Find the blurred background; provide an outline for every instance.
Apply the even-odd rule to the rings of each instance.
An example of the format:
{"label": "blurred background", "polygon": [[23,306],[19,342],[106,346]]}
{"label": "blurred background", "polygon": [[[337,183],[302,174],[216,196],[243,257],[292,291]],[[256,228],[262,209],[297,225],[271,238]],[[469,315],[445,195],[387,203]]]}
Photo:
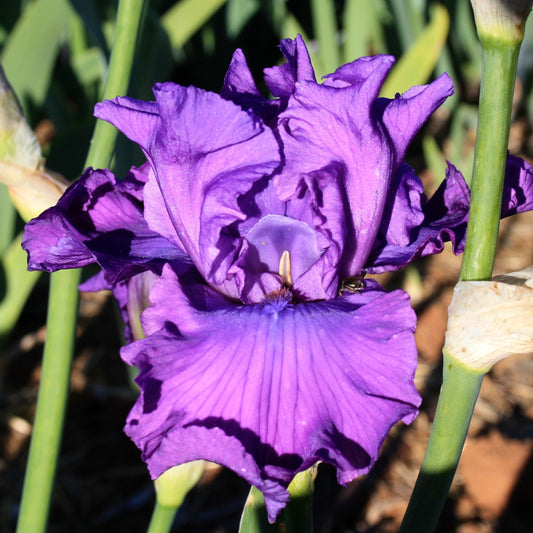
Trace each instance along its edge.
{"label": "blurred background", "polygon": [[[234,50],[242,47],[259,88],[268,94],[262,79],[262,69],[282,62],[278,41],[301,33],[309,47],[318,78],[361,56],[387,53],[398,59],[381,93],[388,98],[446,72],[453,78],[456,92],[430,119],[410,148],[407,160],[416,170],[430,196],[443,178],[448,159],[469,179],[472,166],[481,65],[480,50],[469,3],[463,0],[194,0],[148,0],[144,15],[143,28],[128,96],[151,100],[151,86],[157,81],[172,81],[218,92]],[[136,448],[121,431],[126,415],[137,395],[129,371],[118,356],[123,331],[114,305],[107,293],[82,294],[70,400],[53,502],[49,532],[145,532],[153,506],[153,487]],[[94,125],[92,111],[102,92],[113,35],[117,2],[110,0],[9,0],[0,9],[0,61],[38,139],[48,168],[72,181],[80,175]],[[336,485],[333,468],[320,466],[315,499],[315,532],[396,532],[422,460],[439,389],[446,312],[461,263],[447,248],[441,255],[421,260],[398,274],[379,278],[386,287],[407,289],[419,317],[417,336],[420,357],[417,384],[425,399],[420,417],[411,427],[394,428],[373,471],[343,488]],[[523,355],[498,364],[485,380],[456,479],[437,532],[533,532],[533,360]],[[45,334],[48,276],[25,272],[25,255],[18,245],[23,223],[14,210],[4,186],[0,184],[0,533],[14,532],[40,376],[40,363]],[[190,494],[175,520],[175,532],[224,533],[237,531],[239,518],[249,487],[231,472],[211,467]],[[520,58],[509,150],[527,159],[533,152],[533,27],[529,23]],[[533,263],[533,214],[527,213],[503,221],[495,273],[515,271]],[[143,158],[137,147],[120,137],[111,167],[119,177]]]}

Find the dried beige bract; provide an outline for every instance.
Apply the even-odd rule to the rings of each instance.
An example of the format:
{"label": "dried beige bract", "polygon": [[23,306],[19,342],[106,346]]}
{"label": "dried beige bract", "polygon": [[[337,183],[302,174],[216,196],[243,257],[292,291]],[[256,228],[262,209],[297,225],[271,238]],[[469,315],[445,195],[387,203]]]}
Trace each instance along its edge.
{"label": "dried beige bract", "polygon": [[52,175],[49,171],[32,169],[0,159],[0,182],[8,186],[10,196],[22,218],[26,221],[37,216],[46,209],[56,204],[68,185],[68,183],[60,175]]}
{"label": "dried beige bract", "polygon": [[497,362],[513,354],[533,352],[533,265],[523,270],[496,277],[489,281],[462,281],[457,284],[450,307],[444,350],[470,368],[484,371],[489,369]]}
{"label": "dried beige bract", "polygon": [[479,36],[500,39],[511,42],[520,43],[524,36],[524,29],[527,18],[531,10],[532,0],[471,0]]}
{"label": "dried beige bract", "polygon": [[27,123],[13,91],[0,65],[0,183],[7,185],[12,200],[21,215],[26,221],[37,216],[46,209],[56,204],[68,184],[64,179],[45,170],[39,144],[33,132]]}

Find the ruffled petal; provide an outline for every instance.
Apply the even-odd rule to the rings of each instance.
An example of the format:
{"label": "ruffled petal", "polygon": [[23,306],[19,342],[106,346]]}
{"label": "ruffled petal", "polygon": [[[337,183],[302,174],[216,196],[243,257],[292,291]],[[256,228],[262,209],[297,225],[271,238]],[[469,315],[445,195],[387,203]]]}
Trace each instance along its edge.
{"label": "ruffled petal", "polygon": [[237,49],[234,53],[224,79],[224,83],[221,89],[220,93],[223,98],[227,99],[239,104],[244,100],[249,99],[254,100],[263,98],[256,85],[247,63],[244,53],[241,49]]}
{"label": "ruffled petal", "polygon": [[[394,100],[378,99],[379,90],[393,62],[390,56],[377,56],[372,58],[363,58],[341,67],[334,73],[329,75],[322,86],[309,82],[298,82],[287,109],[279,118],[281,138],[284,144],[287,164],[275,181],[280,197],[291,201],[302,196],[303,182],[309,188],[312,175],[328,174],[342,190],[337,196],[342,199],[342,205],[324,204],[320,211],[323,219],[321,225],[322,231],[329,230],[336,245],[341,251],[336,264],[332,255],[335,248],[327,255],[329,272],[336,268],[341,278],[360,273],[373,249],[382,216],[391,238],[399,239],[402,231],[404,244],[409,242],[409,238],[405,236],[420,217],[421,211],[412,210],[403,228],[401,221],[390,218],[392,204],[395,200],[389,192],[391,188],[402,192],[394,178],[405,152],[406,146],[429,115],[453,90],[450,80],[446,75],[427,87],[415,87]],[[338,216],[332,215],[333,208],[346,214],[347,219],[342,226],[329,227],[329,220],[338,221]],[[327,293],[335,286],[324,271],[324,279],[328,286]],[[411,198],[401,200],[414,200],[418,193],[409,187]],[[305,152],[306,158],[298,157]]]}
{"label": "ruffled petal", "polygon": [[153,169],[150,169],[149,178],[143,190],[144,200],[144,216],[149,228],[164,237],[185,253],[186,253],[186,248],[175,229],[173,222],[166,208],[166,203],[154,173]]}
{"label": "ruffled petal", "polygon": [[22,245],[29,255],[28,269],[33,270],[45,270],[50,272],[66,268],[76,268],[96,262],[105,270],[107,282],[111,285],[136,273],[173,260],[188,261],[182,252],[164,238],[149,229],[144,218],[141,200],[143,184],[138,178],[141,174],[137,171],[118,183],[110,171],[88,169],[80,179],[69,187],[57,204],[26,225]]}
{"label": "ruffled petal", "polygon": [[450,96],[454,94],[453,82],[445,72],[429,85],[413,87],[401,95],[397,94],[396,98],[392,100],[382,98],[377,101],[376,109],[380,109],[382,113],[381,119],[394,145],[395,165],[399,164],[405,156],[407,148],[418,131],[434,111]]}
{"label": "ruffled petal", "polygon": [[147,102],[138,100],[128,97],[117,97],[95,105],[94,116],[112,124],[132,141],[136,143],[146,152],[151,140],[158,118],[158,109],[155,102]]}
{"label": "ruffled petal", "polygon": [[95,262],[94,256],[72,230],[62,214],[58,212],[57,207],[52,207],[45,211],[35,219],[30,220],[26,225],[21,245],[28,255],[28,270],[41,270],[52,272],[62,269],[67,269],[83,267]]}
{"label": "ruffled petal", "polygon": [[[163,199],[176,233],[187,252],[208,281],[220,283],[224,280],[231,262],[235,260],[238,246],[235,225],[247,218],[238,205],[239,197],[252,189],[257,181],[272,173],[280,161],[279,147],[272,132],[259,119],[218,95],[192,87],[183,87],[168,83],[156,85],[154,89],[161,119],[149,152]],[[160,204],[146,203],[147,219],[155,218],[152,209],[160,210]]]}
{"label": "ruffled petal", "polygon": [[422,224],[425,217],[421,204],[426,201],[422,182],[411,167],[403,163],[395,174],[391,182],[380,230],[384,235],[383,239],[391,245],[406,246],[411,243],[411,232]]}
{"label": "ruffled petal", "polygon": [[337,68],[335,72],[325,76],[324,85],[337,88],[344,88],[352,86],[360,86],[364,84],[367,79],[377,71],[384,69],[385,75],[392,66],[395,60],[393,56],[383,55],[375,55],[377,56],[363,57],[359,58],[351,62]]}
{"label": "ruffled petal", "polygon": [[[299,82],[286,110],[279,117],[281,138],[285,149],[286,164],[281,174],[274,179],[280,197],[285,200],[293,199],[301,194],[302,181],[309,181],[308,175],[327,174],[336,177],[342,188],[338,195],[343,200],[342,211],[350,220],[350,231],[342,231],[347,236],[342,246],[344,250],[342,262],[338,267],[341,272],[355,273],[361,270],[372,247],[379,226],[368,222],[381,220],[392,171],[392,158],[390,141],[372,113],[372,105],[378,94],[382,83],[392,63],[390,58],[383,57],[378,61],[373,61],[374,71],[359,85],[354,85],[340,89],[309,82]],[[323,205],[323,218],[327,220],[331,210],[340,207]]]}
{"label": "ruffled petal", "polygon": [[502,202],[502,218],[515,214],[528,211],[533,209],[533,167],[527,162],[521,158],[509,155],[507,160],[506,173]]}
{"label": "ruffled petal", "polygon": [[300,80],[316,81],[314,72],[306,46],[301,36],[297,35],[295,39],[285,39],[280,42],[280,50],[288,62],[278,66],[264,69],[264,78],[267,86],[277,99],[267,99],[261,95],[254,81],[243,53],[240,49],[236,50],[225,77],[223,86],[220,93],[223,98],[230,100],[245,109],[250,109],[270,126],[275,127],[278,114],[286,108],[289,97],[293,94],[296,82]]}
{"label": "ruffled petal", "polygon": [[[451,241],[456,255],[464,250],[464,240],[466,232],[470,199],[470,193],[462,175],[453,165],[449,164],[446,173],[446,178],[430,200],[422,207],[424,218],[421,224],[412,228],[409,243],[405,243],[403,239],[376,241],[376,246],[369,259],[365,269],[368,273],[377,273],[396,270],[405,266],[416,258],[439,253],[443,250],[445,241]],[[386,232],[385,240],[394,236],[394,232]]]}
{"label": "ruffled petal", "polygon": [[420,398],[413,384],[416,361],[416,350],[413,337],[415,317],[406,294],[400,291],[387,294],[379,290],[368,290],[342,299],[294,305],[283,294],[262,304],[241,306],[231,304],[206,287],[181,287],[170,269],[166,268],[161,279],[155,283],[150,296],[155,305],[144,313],[143,322],[152,335],[123,349],[124,359],[142,369],[137,380],[142,394],[128,418],[126,432],[140,448],[153,478],[176,464],[202,458],[227,466],[264,492],[269,516],[272,521],[287,500],[286,487],[295,474],[320,460],[336,465],[340,484],[368,471],[376,459],[382,442],[392,426],[400,420],[410,423],[416,415]]}
{"label": "ruffled petal", "polygon": [[[470,198],[470,191],[460,172],[449,162],[446,174],[446,178],[430,200],[422,205],[424,219],[419,225],[407,223],[409,215],[406,211],[405,229],[411,226],[409,243],[405,242],[405,232],[402,239],[395,238],[390,228],[395,220],[402,227],[401,217],[406,207],[401,194],[396,193],[389,228],[386,219],[382,225],[382,231],[365,269],[370,273],[377,273],[396,270],[405,266],[416,258],[439,253],[443,250],[445,241],[452,241],[454,254],[463,253],[467,227]],[[503,192],[501,214],[502,218],[533,209],[533,167],[523,159],[508,155]],[[415,209],[411,212],[417,217],[418,210],[416,197],[418,186],[404,188],[413,199]],[[415,185],[414,178],[407,173],[400,181],[405,181],[405,177]],[[400,208],[396,217],[397,203]]]}
{"label": "ruffled petal", "polygon": [[225,99],[230,100],[245,110],[250,109],[267,123],[274,120],[280,109],[280,101],[268,99],[261,95],[256,85],[247,63],[243,52],[238,48],[234,53],[227,72],[224,79],[224,83],[219,94]]}
{"label": "ruffled petal", "polygon": [[230,100],[245,109],[250,109],[270,126],[275,127],[278,114],[286,108],[289,97],[294,92],[296,82],[300,80],[316,81],[314,72],[306,46],[301,36],[297,35],[295,39],[285,39],[281,41],[280,48],[282,53],[287,60],[285,64],[264,69],[264,78],[267,86],[277,99],[267,99],[261,95],[254,81],[243,53],[240,49],[236,50],[226,74],[223,86],[220,93],[223,98]]}
{"label": "ruffled petal", "polygon": [[295,91],[296,82],[301,81],[307,81],[316,82],[316,78],[307,48],[301,36],[297,35],[296,39],[282,39],[280,45],[280,50],[288,62],[281,65],[264,69],[264,78],[267,85],[274,96],[279,97],[282,103],[282,108],[285,107],[289,98]]}

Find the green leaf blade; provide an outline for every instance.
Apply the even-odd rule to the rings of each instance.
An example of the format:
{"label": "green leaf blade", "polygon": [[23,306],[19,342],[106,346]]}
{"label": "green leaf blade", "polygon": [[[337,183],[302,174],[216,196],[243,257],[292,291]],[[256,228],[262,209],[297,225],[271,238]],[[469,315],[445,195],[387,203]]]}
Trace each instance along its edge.
{"label": "green leaf blade", "polygon": [[438,5],[434,8],[430,22],[414,43],[400,59],[391,72],[384,84],[381,91],[380,96],[392,98],[398,93],[403,93],[413,86],[425,84],[436,66],[447,37],[449,28],[449,16],[445,7]]}

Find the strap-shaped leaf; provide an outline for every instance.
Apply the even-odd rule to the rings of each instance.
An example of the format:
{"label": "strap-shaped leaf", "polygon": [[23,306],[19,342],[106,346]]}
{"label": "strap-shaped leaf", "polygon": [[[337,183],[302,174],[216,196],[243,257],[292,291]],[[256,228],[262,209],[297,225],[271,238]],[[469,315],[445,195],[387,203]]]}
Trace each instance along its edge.
{"label": "strap-shaped leaf", "polygon": [[430,22],[414,43],[400,59],[391,72],[384,84],[381,91],[380,96],[391,98],[397,93],[403,93],[413,86],[425,84],[436,66],[447,37],[449,28],[449,16],[446,8],[440,5],[435,5]]}
{"label": "strap-shaped leaf", "polygon": [[23,106],[27,113],[29,102],[38,107],[43,104],[47,94],[53,69],[60,44],[66,37],[73,11],[68,0],[34,0],[24,11],[7,40],[1,56],[1,61],[12,86],[21,100]]}
{"label": "strap-shaped leaf", "polygon": [[168,33],[173,49],[179,48],[190,39],[227,0],[203,0],[200,2],[197,0],[181,0],[166,12],[162,18],[162,24]]}

